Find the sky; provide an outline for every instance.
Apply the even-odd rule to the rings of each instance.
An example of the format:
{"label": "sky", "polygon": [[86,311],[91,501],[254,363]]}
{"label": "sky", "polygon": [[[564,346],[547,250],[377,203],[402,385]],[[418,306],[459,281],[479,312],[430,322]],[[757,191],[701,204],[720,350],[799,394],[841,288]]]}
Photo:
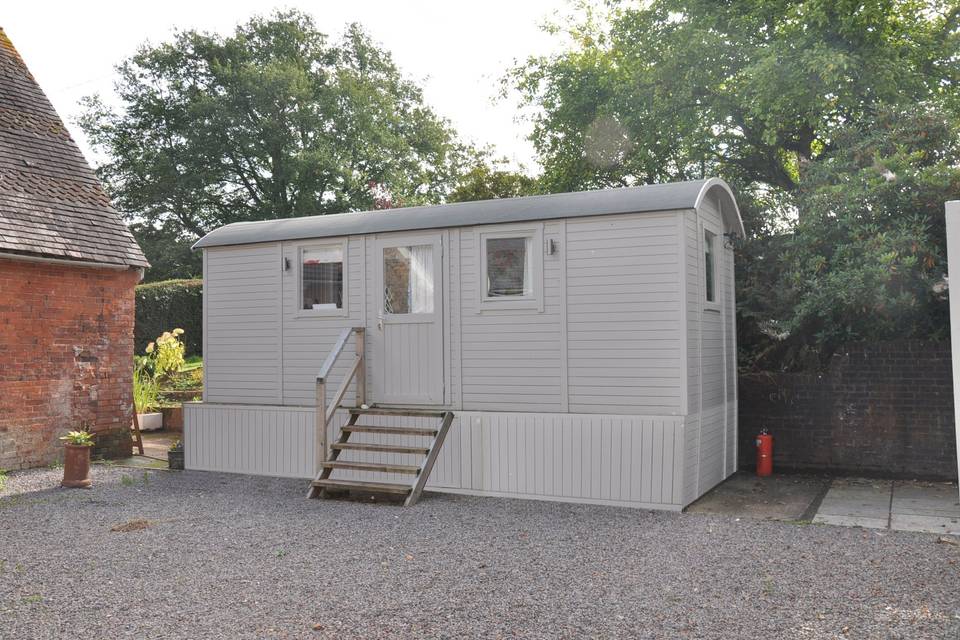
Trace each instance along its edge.
{"label": "sky", "polygon": [[146,41],[158,43],[169,39],[175,30],[195,29],[226,34],[253,15],[270,13],[275,9],[297,8],[313,15],[321,31],[337,37],[348,22],[360,22],[375,40],[391,51],[400,69],[423,88],[426,101],[442,116],[450,120],[463,138],[480,146],[489,144],[513,166],[536,170],[533,146],[526,138],[531,125],[516,119],[519,113],[516,98],[499,99],[500,79],[515,61],[556,51],[563,44],[559,36],[544,33],[540,27],[547,21],[571,11],[565,0],[487,0],[478,3],[459,0],[363,0],[270,2],[247,0],[217,1],[191,0],[141,1],[90,0],[83,2],[35,0],[5,3],[0,10],[0,22],[88,158],[98,161],[75,122],[80,98],[95,93],[108,97],[112,92],[115,66]]}

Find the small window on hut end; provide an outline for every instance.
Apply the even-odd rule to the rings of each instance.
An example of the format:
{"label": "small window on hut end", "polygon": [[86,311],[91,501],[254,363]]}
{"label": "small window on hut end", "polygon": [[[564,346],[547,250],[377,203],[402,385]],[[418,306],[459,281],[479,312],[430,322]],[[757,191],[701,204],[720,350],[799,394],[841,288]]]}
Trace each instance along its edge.
{"label": "small window on hut end", "polygon": [[301,310],[325,313],[336,312],[343,309],[343,246],[338,246],[306,248],[301,251],[301,287],[302,295]]}
{"label": "small window on hut end", "polygon": [[705,262],[704,275],[705,273],[705,293],[706,301],[712,303],[716,302],[716,261],[715,246],[716,234],[708,230],[704,230],[704,240]]}

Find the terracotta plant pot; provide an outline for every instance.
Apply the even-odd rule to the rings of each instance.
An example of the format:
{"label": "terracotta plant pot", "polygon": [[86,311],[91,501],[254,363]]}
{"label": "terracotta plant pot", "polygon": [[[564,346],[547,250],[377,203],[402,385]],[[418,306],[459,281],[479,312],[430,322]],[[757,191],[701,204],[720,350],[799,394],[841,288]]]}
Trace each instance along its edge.
{"label": "terracotta plant pot", "polygon": [[92,447],[84,445],[65,444],[64,469],[64,476],[61,485],[67,488],[86,488],[91,486],[92,482],[89,476],[91,452]]}

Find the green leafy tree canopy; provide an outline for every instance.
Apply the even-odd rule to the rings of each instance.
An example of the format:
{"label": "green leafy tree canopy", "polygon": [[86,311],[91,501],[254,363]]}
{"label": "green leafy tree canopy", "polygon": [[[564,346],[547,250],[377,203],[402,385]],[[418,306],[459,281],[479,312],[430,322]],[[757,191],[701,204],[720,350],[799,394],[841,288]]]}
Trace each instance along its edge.
{"label": "green leafy tree canopy", "polygon": [[798,186],[801,166],[833,147],[836,128],[864,117],[877,105],[956,97],[960,86],[958,22],[960,6],[952,0],[653,0],[640,4],[613,1],[607,14],[591,8],[586,17],[562,26],[573,44],[556,56],[532,58],[514,70],[506,81],[518,89],[526,105],[532,108],[533,140],[544,168],[544,188],[553,191],[661,182],[721,174],[738,189],[742,198],[752,191],[763,201],[760,207],[744,206],[749,229],[762,234],[769,224],[771,194],[793,192]]}
{"label": "green leafy tree canopy", "polygon": [[171,42],[145,46],[118,67],[118,109],[97,97],[87,98],[80,126],[109,160],[99,169],[119,209],[131,219],[151,226],[153,235],[187,241],[225,223],[369,209],[386,197],[394,206],[440,202],[447,194],[466,156],[450,125],[425,105],[421,90],[401,73],[387,52],[375,45],[358,25],[349,25],[341,39],[332,43],[305,13],[290,11],[251,19],[226,37],[193,31],[178,32]]}
{"label": "green leafy tree canopy", "polygon": [[478,154],[472,165],[463,172],[455,186],[447,198],[447,202],[459,202],[508,198],[535,195],[540,192],[538,181],[521,170],[515,171],[507,168],[505,160],[491,160],[488,154]]}

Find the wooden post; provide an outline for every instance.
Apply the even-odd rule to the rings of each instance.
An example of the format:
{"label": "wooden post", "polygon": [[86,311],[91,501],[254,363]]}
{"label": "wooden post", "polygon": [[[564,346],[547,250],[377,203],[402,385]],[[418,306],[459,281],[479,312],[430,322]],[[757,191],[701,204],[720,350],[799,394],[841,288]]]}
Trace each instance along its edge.
{"label": "wooden post", "polygon": [[319,474],[322,469],[322,463],[327,459],[327,419],[326,396],[326,384],[324,378],[318,376],[316,384],[316,411],[315,426],[316,430],[315,451],[315,472]]}
{"label": "wooden post", "polygon": [[359,407],[366,404],[366,382],[365,359],[365,329],[361,327],[355,329],[356,335],[355,339],[356,353],[359,359],[359,366],[357,371],[356,388],[356,406]]}
{"label": "wooden post", "polygon": [[144,449],[142,439],[142,434],[140,429],[137,411],[134,405],[133,414],[133,427],[132,429],[134,446],[137,447],[139,455],[144,455]]}

